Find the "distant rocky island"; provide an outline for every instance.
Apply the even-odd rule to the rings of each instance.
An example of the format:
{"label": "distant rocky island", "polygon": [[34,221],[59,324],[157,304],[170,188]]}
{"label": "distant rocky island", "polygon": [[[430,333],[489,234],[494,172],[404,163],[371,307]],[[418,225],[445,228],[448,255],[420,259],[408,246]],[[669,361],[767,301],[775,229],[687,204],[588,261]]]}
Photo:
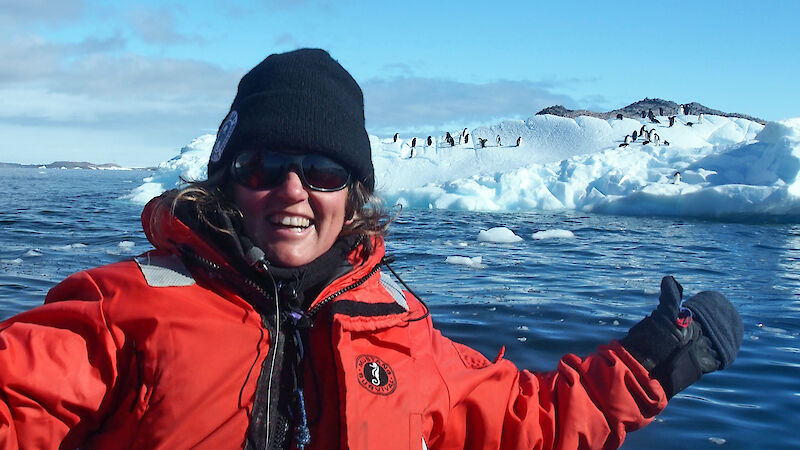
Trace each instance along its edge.
{"label": "distant rocky island", "polygon": [[696,102],[681,104],[666,100],[646,98],[622,108],[606,112],[597,112],[586,110],[571,110],[559,105],[551,106],[539,111],[537,115],[549,114],[563,117],[574,118],[580,116],[587,116],[605,119],[612,119],[621,116],[627,118],[644,118],[650,110],[654,115],[669,116],[680,114],[681,108],[683,108],[683,113],[695,115],[702,114],[742,118],[763,124],[767,124],[765,120],[739,113],[729,113],[710,108]]}
{"label": "distant rocky island", "polygon": [[98,164],[87,162],[61,161],[56,161],[48,164],[24,164],[0,162],[0,168],[41,168],[58,169],[62,168],[73,169],[112,170],[120,170],[125,168],[113,163]]}

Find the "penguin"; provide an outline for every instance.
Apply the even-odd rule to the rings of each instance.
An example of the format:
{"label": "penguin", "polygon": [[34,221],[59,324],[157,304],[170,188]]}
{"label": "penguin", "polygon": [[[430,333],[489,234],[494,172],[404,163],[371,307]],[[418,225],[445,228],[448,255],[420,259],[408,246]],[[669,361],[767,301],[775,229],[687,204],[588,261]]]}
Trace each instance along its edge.
{"label": "penguin", "polygon": [[624,138],[623,143],[627,144],[629,143],[630,135],[626,135]]}
{"label": "penguin", "polygon": [[684,105],[680,105],[679,108],[678,114],[681,115],[685,115],[685,112],[686,110]]}
{"label": "penguin", "polygon": [[521,143],[521,137],[520,135],[516,141],[516,145],[514,146],[519,147]]}
{"label": "penguin", "polygon": [[701,112],[698,116],[698,120],[697,122],[698,124],[703,123],[703,115]]}
{"label": "penguin", "polygon": [[659,145],[660,141],[660,136],[654,131],[653,130],[652,137],[652,141],[657,145]]}
{"label": "penguin", "polygon": [[670,145],[669,141],[665,140],[663,144],[664,145],[668,146]]}
{"label": "penguin", "polygon": [[395,133],[393,138],[393,142],[396,143],[398,139],[399,135],[399,133]]}
{"label": "penguin", "polygon": [[416,146],[417,138],[415,137],[413,138],[412,139],[411,143],[411,147],[413,150]]}
{"label": "penguin", "polygon": [[647,116],[646,112],[643,109],[641,112],[641,118],[646,118]]}
{"label": "penguin", "polygon": [[653,109],[649,109],[647,114],[647,118],[651,120],[655,120],[655,116],[652,110]]}
{"label": "penguin", "polygon": [[498,147],[502,146],[501,142],[501,138],[499,134],[498,134],[496,138],[496,142]]}
{"label": "penguin", "polygon": [[678,171],[676,171],[673,175],[672,184],[679,184],[681,181],[681,173]]}
{"label": "penguin", "polygon": [[632,142],[635,142],[637,140],[638,136],[637,132],[635,129],[632,133]]}
{"label": "penguin", "polygon": [[663,107],[659,107],[659,116],[664,116],[664,112]]}
{"label": "penguin", "polygon": [[673,126],[675,122],[676,116],[669,116],[669,127],[671,127]]}
{"label": "penguin", "polygon": [[640,129],[639,134],[640,136],[644,135],[644,134],[646,130],[646,126],[644,123]]}
{"label": "penguin", "polygon": [[452,137],[449,131],[447,132],[446,133],[445,140],[449,142],[449,141]]}
{"label": "penguin", "polygon": [[447,142],[451,145],[449,146],[453,147],[455,146],[455,142],[453,137],[451,136],[447,136]]}
{"label": "penguin", "polygon": [[433,137],[429,135],[427,138],[427,142],[426,140],[427,146],[431,146],[433,143],[432,138]]}
{"label": "penguin", "polygon": [[464,138],[464,144],[468,144],[469,142],[469,138],[470,134],[469,133],[465,133]]}
{"label": "penguin", "polygon": [[485,148],[485,145],[487,141],[487,139],[482,138],[478,138],[480,144],[480,148]]}
{"label": "penguin", "polygon": [[467,139],[468,134],[467,132],[467,128],[464,128],[462,131],[459,141],[459,143],[462,143],[462,141],[465,145],[467,142],[468,137]]}

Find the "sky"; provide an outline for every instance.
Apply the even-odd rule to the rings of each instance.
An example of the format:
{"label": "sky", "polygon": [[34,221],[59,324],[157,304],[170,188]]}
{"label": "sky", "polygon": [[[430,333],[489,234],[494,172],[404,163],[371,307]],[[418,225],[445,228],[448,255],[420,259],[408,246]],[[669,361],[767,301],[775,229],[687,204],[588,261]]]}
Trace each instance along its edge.
{"label": "sky", "polygon": [[38,164],[61,160],[115,163],[125,166],[151,166],[175,156],[181,147],[202,134],[215,133],[235,94],[239,78],[269,54],[305,47],[325,48],[356,78],[364,92],[367,131],[376,136],[417,133],[423,135],[493,124],[505,119],[524,119],[551,105],[607,112],[650,96],[682,103],[696,101],[712,108],[774,120],[800,116],[800,93],[795,80],[800,70],[800,60],[794,56],[800,43],[800,2],[778,0],[758,3],[739,1],[652,2],[418,1],[214,0],[198,1],[0,0],[0,161]]}

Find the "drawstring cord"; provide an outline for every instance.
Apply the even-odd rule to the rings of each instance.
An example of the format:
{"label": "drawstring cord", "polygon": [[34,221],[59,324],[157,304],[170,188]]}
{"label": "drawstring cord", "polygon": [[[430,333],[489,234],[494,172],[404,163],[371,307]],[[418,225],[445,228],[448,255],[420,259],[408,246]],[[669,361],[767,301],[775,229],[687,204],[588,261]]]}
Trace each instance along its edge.
{"label": "drawstring cord", "polygon": [[311,433],[308,424],[307,415],[303,390],[300,386],[302,383],[303,370],[302,369],[305,354],[302,337],[299,329],[311,326],[311,321],[309,317],[301,311],[294,310],[290,310],[289,314],[294,330],[293,337],[296,351],[295,368],[295,389],[294,393],[296,405],[297,421],[294,432],[295,442],[297,449],[302,450],[311,443]]}

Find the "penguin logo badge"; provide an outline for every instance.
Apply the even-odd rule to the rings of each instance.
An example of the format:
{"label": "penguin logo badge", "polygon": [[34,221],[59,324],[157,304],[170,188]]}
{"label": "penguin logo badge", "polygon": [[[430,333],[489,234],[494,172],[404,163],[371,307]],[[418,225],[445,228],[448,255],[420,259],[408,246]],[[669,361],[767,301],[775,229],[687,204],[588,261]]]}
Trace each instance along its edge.
{"label": "penguin logo badge", "polygon": [[397,387],[396,378],[394,372],[389,365],[377,357],[370,355],[359,355],[356,360],[356,368],[359,384],[374,394],[383,395],[388,395],[393,393]]}
{"label": "penguin logo badge", "polygon": [[238,121],[238,111],[232,110],[228,115],[220,128],[211,154],[210,161],[214,163],[220,160],[224,150],[233,133]]}

